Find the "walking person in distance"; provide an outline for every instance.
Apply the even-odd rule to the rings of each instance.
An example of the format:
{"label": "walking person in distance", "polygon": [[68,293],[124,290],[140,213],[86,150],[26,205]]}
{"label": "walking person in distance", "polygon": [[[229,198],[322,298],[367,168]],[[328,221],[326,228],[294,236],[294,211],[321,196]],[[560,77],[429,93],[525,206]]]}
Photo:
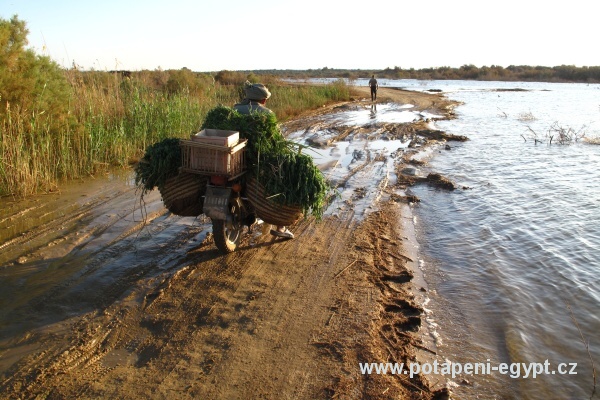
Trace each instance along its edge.
{"label": "walking person in distance", "polygon": [[372,101],[376,101],[378,87],[378,83],[373,74],[372,76],[368,83],[370,87]]}

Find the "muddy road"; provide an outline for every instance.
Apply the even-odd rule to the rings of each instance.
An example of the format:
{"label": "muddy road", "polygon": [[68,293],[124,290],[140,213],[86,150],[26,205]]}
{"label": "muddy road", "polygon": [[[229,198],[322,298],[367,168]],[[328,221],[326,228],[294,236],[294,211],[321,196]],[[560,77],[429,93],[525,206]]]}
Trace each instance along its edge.
{"label": "muddy road", "polygon": [[377,105],[370,103],[366,88],[356,88],[355,100],[308,113],[284,125],[289,139],[313,145],[315,161],[340,192],[320,223],[306,218],[291,227],[297,238],[288,242],[271,236],[267,225],[246,235],[238,251],[226,256],[219,254],[211,239],[210,220],[173,216],[164,209],[157,190],[140,202],[129,173],[65,185],[61,192],[23,200],[2,199],[0,214],[0,398],[172,398],[191,399],[444,398],[443,383],[395,375],[361,375],[358,362],[404,362],[436,353],[423,331],[421,300],[428,289],[418,276],[408,187],[417,177],[402,174],[410,165],[423,163],[441,141],[430,140],[436,119],[451,117],[452,104],[439,95],[381,88]]}

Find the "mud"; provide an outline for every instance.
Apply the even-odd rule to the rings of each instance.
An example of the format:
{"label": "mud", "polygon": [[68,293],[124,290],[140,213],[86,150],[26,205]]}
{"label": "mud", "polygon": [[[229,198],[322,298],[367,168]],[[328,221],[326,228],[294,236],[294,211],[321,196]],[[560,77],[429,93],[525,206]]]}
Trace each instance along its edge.
{"label": "mud", "polygon": [[307,218],[290,227],[297,237],[289,242],[271,237],[267,226],[246,235],[238,251],[226,256],[220,255],[211,240],[210,222],[204,218],[178,217],[167,212],[156,190],[141,203],[129,174],[62,186],[62,192],[26,200],[1,199],[0,224],[2,231],[0,265],[0,398],[403,398],[426,399],[446,397],[444,383],[396,375],[361,375],[358,362],[406,362],[436,351],[425,333],[423,301],[427,288],[418,275],[409,229],[410,205],[419,200],[410,194],[410,185],[419,182],[402,171],[409,166],[425,171],[433,149],[451,138],[430,139],[417,133],[421,129],[435,130],[435,119],[452,117],[452,104],[437,94],[380,89],[376,112],[366,88],[356,88],[355,100],[307,113],[283,126],[289,138],[303,144],[321,142],[314,156],[324,173],[335,185],[339,194],[320,223]]}

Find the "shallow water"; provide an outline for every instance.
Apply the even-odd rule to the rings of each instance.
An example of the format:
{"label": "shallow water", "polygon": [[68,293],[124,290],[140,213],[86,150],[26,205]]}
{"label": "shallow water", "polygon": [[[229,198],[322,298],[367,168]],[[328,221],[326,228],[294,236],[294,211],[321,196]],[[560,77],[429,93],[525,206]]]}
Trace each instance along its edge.
{"label": "shallow water", "polygon": [[[376,209],[386,187],[395,183],[395,164],[398,158],[409,146],[410,138],[406,137],[399,139],[389,137],[386,128],[386,124],[405,123],[427,119],[434,120],[443,117],[413,110],[414,105],[409,104],[401,105],[389,103],[376,104],[371,102],[364,102],[347,109],[319,117],[319,121],[312,124],[315,128],[288,133],[288,139],[309,147],[305,152],[313,158],[316,164],[333,186],[337,187],[338,195],[325,214],[334,215],[348,211],[353,213],[354,218],[360,218],[370,211]],[[337,133],[334,129],[348,129],[349,133],[342,141],[330,141]],[[323,145],[314,147],[314,141]]]}
{"label": "shallow water", "polygon": [[[569,145],[535,144],[528,136],[530,127],[541,136],[555,123],[578,130],[585,124],[589,136],[598,136],[600,125],[600,85],[524,83],[429,82],[425,85],[402,81],[403,86],[444,89],[448,97],[465,103],[457,109],[457,120],[439,122],[440,127],[450,133],[466,135],[472,140],[457,144],[431,161],[430,167],[469,189],[446,193],[422,186],[413,189],[422,201],[415,209],[422,256],[421,264],[432,292],[431,319],[437,323],[441,341],[439,351],[443,357],[456,362],[528,363],[550,361],[550,371],[560,363],[577,363],[576,375],[547,374],[533,378],[513,378],[497,373],[454,379],[459,398],[589,398],[593,389],[592,367],[585,347],[580,339],[577,323],[586,339],[597,369],[600,362],[600,284],[597,276],[600,263],[600,146],[580,142]],[[529,91],[496,91],[492,89],[521,87]],[[465,378],[470,384],[460,384]]]}
{"label": "shallow water", "polygon": [[[0,371],[5,371],[15,362],[35,349],[28,341],[32,334],[50,327],[55,323],[95,309],[101,309],[122,296],[139,279],[153,276],[178,264],[191,249],[198,246],[207,233],[200,220],[173,217],[166,213],[157,191],[148,194],[142,204],[131,181],[131,172],[116,170],[108,176],[62,184],[60,193],[36,196],[23,200],[3,198],[0,204],[0,301]],[[180,250],[166,252],[165,249]]]}

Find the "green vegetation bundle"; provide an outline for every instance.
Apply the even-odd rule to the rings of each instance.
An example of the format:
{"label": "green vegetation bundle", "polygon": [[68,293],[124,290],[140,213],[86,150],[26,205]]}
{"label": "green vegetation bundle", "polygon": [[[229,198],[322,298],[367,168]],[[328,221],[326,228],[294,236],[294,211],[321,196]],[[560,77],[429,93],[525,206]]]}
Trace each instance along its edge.
{"label": "green vegetation bundle", "polygon": [[176,176],[181,165],[181,151],[178,138],[167,138],[148,147],[144,156],[135,167],[135,183],[142,191],[141,196],[157,187],[162,190],[167,179]]}
{"label": "green vegetation bundle", "polygon": [[320,170],[315,166],[311,157],[300,153],[296,144],[285,139],[280,130],[275,115],[266,113],[241,114],[231,108],[223,106],[217,106],[208,112],[204,122],[202,128],[229,130],[239,131],[242,138],[248,139],[246,155],[250,174],[256,178],[260,184],[264,186],[267,197],[282,205],[293,205],[300,206],[305,214],[310,214],[321,219],[328,186]]}
{"label": "green vegetation bundle", "polygon": [[285,151],[278,153],[268,153],[261,156],[259,165],[254,168],[254,175],[260,183],[264,186],[267,197],[283,205],[300,205],[305,214],[311,214],[318,219],[322,217],[328,186],[321,172],[313,163],[313,159],[308,155]]}
{"label": "green vegetation bundle", "polygon": [[247,150],[248,163],[250,166],[259,164],[258,156],[261,154],[284,152],[286,147],[289,147],[290,143],[286,140],[280,131],[277,119],[274,114],[262,113],[254,113],[250,115],[241,114],[232,108],[220,105],[208,111],[201,129],[217,129],[238,131],[241,138],[248,139]]}

